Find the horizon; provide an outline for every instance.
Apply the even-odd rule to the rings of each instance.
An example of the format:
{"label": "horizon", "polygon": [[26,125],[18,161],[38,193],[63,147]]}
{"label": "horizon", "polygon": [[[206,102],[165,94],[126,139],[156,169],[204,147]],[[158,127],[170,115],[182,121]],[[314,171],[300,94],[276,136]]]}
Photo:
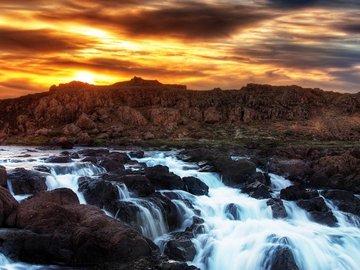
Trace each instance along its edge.
{"label": "horizon", "polygon": [[0,20],[0,99],[11,98],[44,91],[53,83],[65,83],[75,80],[101,85],[109,85],[133,76],[155,78],[164,83],[187,85],[189,89],[203,90],[218,87],[222,89],[236,89],[249,83],[277,85],[298,85],[305,88],[318,88],[337,92],[356,93],[360,91],[360,49],[358,45],[360,35],[358,19],[360,15],[360,3],[356,1],[295,0],[291,2],[283,0],[248,0],[166,1],[118,1],[110,0],[104,1],[82,0],[73,3],[67,0],[48,1],[40,0],[31,1],[17,0],[10,3],[0,0],[1,15]]}
{"label": "horizon", "polygon": [[[23,95],[12,97],[0,97],[0,101],[3,100],[21,98],[29,95],[45,93],[50,91],[53,86],[58,87],[62,85],[67,85],[73,83],[81,83],[86,84],[90,86],[111,86],[115,84],[120,83],[129,82],[135,78],[139,78],[145,81],[156,81],[164,85],[183,85],[169,82],[163,82],[159,80],[155,79],[151,79],[135,76],[127,80],[119,81],[109,84],[96,84],[84,81],[78,80],[74,80],[67,82],[49,85],[46,90],[32,93],[24,93]],[[343,92],[331,90],[328,90],[320,88],[304,87],[300,85],[279,85],[255,83],[250,82],[243,85],[237,87],[225,89],[220,87],[212,87],[208,89],[195,89],[189,88],[186,84],[186,90],[193,91],[211,91],[217,89],[224,91],[230,91],[232,90],[239,91],[251,85],[264,85],[264,86],[268,85],[274,87],[299,87],[305,90],[311,89],[318,90],[326,92],[330,92],[342,94],[359,94],[360,91],[356,92]]]}

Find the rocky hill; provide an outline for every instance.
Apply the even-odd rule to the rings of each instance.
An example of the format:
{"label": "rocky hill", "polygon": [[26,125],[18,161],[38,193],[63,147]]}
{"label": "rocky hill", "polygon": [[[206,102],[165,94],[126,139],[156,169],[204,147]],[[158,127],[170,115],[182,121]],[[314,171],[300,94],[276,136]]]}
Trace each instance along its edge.
{"label": "rocky hill", "polygon": [[5,143],[14,142],[13,138],[28,137],[45,140],[70,140],[83,145],[99,140],[111,143],[122,138],[134,140],[200,138],[219,139],[228,139],[266,137],[282,139],[297,138],[328,140],[360,140],[360,94],[344,94],[324,91],[319,89],[309,89],[296,86],[277,86],[250,84],[238,90],[226,90],[217,89],[206,91],[187,90],[186,86],[162,84],[155,80],[150,81],[135,77],[127,82],[122,82],[107,86],[97,86],[79,82],[74,82],[52,86],[48,92],[0,101],[0,142]]}

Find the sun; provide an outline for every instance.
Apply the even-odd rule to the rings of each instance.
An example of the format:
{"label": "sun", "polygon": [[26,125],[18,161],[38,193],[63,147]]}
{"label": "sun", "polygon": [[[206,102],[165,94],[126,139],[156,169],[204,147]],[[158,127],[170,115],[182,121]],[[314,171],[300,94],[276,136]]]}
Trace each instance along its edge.
{"label": "sun", "polygon": [[94,84],[94,78],[93,74],[86,72],[78,72],[75,77],[74,80],[83,82],[91,84]]}

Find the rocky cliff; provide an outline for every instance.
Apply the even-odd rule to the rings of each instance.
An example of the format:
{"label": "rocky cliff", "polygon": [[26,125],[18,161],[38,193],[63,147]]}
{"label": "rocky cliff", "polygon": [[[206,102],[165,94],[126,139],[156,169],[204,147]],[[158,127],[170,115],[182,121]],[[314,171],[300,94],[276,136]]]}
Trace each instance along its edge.
{"label": "rocky cliff", "polygon": [[87,144],[95,140],[115,141],[122,138],[134,139],[189,138],[231,139],[248,137],[299,138],[330,140],[360,140],[360,94],[345,94],[323,91],[319,89],[308,89],[295,86],[277,86],[250,84],[238,90],[219,90],[199,91],[187,90],[186,86],[161,84],[157,81],[150,81],[135,77],[129,81],[106,86],[97,86],[79,82],[74,82],[51,87],[49,92],[0,101],[0,141],[4,143],[9,142],[13,137],[29,136],[45,138],[52,140],[62,138],[70,139],[79,144]]}

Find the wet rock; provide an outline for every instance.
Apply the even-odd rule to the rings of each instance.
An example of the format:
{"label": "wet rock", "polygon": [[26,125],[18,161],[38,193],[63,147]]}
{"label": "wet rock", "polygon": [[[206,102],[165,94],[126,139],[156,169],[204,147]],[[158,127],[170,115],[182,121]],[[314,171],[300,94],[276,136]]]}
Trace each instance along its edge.
{"label": "wet rock", "polygon": [[47,173],[50,173],[51,172],[49,168],[45,166],[41,165],[37,165],[39,166],[34,166],[33,170],[34,169],[36,171]]}
{"label": "wet rock", "polygon": [[179,214],[176,206],[171,200],[159,193],[154,193],[149,199],[159,207],[163,211],[166,222],[170,230],[174,230],[178,228],[181,224],[181,219],[179,216]]}
{"label": "wet rock", "polygon": [[[0,250],[13,260],[33,263],[34,262],[44,264],[51,262],[61,262],[64,264],[71,264],[71,257],[74,256],[74,253],[66,240],[60,236],[44,235],[35,233],[28,230],[10,229],[0,231]],[[43,269],[69,269],[63,266],[58,268],[47,267]]]}
{"label": "wet rock", "polygon": [[121,152],[111,152],[107,157],[113,160],[119,161],[120,162],[124,164],[130,161],[130,160],[129,156],[125,153]]}
{"label": "wet rock", "polygon": [[169,168],[165,166],[159,165],[157,165],[157,166],[145,168],[145,172],[146,176],[154,186],[157,189],[171,189],[169,190],[176,189],[183,190],[184,188],[184,183],[181,178],[173,173],[169,172]]}
{"label": "wet rock", "polygon": [[256,165],[253,163],[247,160],[242,160],[234,161],[230,159],[223,159],[221,160],[217,160],[216,162],[216,166],[222,175],[222,179],[225,184],[231,186],[236,186],[240,185],[248,180],[252,175],[256,173]]}
{"label": "wet rock", "polygon": [[97,162],[98,165],[106,169],[106,171],[110,172],[123,171],[125,168],[122,162],[119,161],[114,159],[108,158],[100,158]]}
{"label": "wet rock", "polygon": [[81,156],[92,157],[96,157],[103,156],[109,154],[110,151],[107,149],[101,148],[103,149],[86,149],[79,151],[78,150],[78,154],[83,155]]}
{"label": "wet rock", "polygon": [[118,219],[126,223],[134,229],[138,231],[139,232],[141,232],[140,223],[139,225],[138,215],[140,211],[139,206],[133,202],[129,201],[114,201],[111,206],[111,207],[107,209],[109,211],[114,215],[116,219]]}
{"label": "wet rock", "polygon": [[5,225],[12,225],[5,221],[7,220],[7,219],[13,211],[15,211],[18,205],[18,203],[8,190],[2,187],[0,187],[0,227],[4,226]]}
{"label": "wet rock", "polygon": [[335,226],[337,222],[337,220],[330,209],[328,207],[325,203],[323,199],[324,198],[318,197],[306,200],[301,200],[297,201],[297,205],[310,213],[312,219],[316,222],[330,226]]}
{"label": "wet rock", "polygon": [[8,172],[8,179],[12,186],[12,189],[15,195],[35,194],[41,191],[47,190],[46,180],[47,174],[36,171],[27,170],[23,168],[17,168]]}
{"label": "wet rock", "polygon": [[224,211],[227,218],[229,218],[231,220],[241,220],[241,208],[240,206],[233,203],[231,203],[226,206]]}
{"label": "wet rock", "polygon": [[7,188],[7,172],[5,167],[1,166],[0,167],[0,187],[4,187]]}
{"label": "wet rock", "polygon": [[197,235],[200,234],[205,233],[205,229],[204,224],[205,220],[199,217],[195,216],[193,216],[193,220],[191,225],[184,230],[187,232],[189,232],[193,234],[193,235]]}
{"label": "wet rock", "polygon": [[78,181],[79,187],[79,191],[83,193],[86,201],[89,204],[94,205],[100,208],[104,208],[108,209],[111,203],[119,199],[119,195],[117,187],[111,183],[100,179],[95,179],[88,177],[80,177]]}
{"label": "wet rock", "polygon": [[318,192],[316,191],[310,191],[304,190],[306,189],[299,185],[294,185],[292,186],[291,186],[281,190],[280,193],[280,198],[284,200],[295,201],[295,200],[304,199],[310,199],[318,196]]}
{"label": "wet rock", "polygon": [[331,200],[339,210],[344,212],[351,213],[360,217],[360,199],[356,197],[355,197],[353,193],[349,191],[337,190],[327,190],[320,193],[327,199]]}
{"label": "wet rock", "polygon": [[242,191],[248,194],[252,197],[258,199],[262,199],[271,198],[270,191],[269,187],[258,181],[256,181],[246,185],[243,189],[242,187]]}
{"label": "wet rock", "polygon": [[185,190],[194,195],[208,195],[209,187],[199,179],[195,177],[184,177],[182,179],[185,185]]}
{"label": "wet rock", "polygon": [[280,175],[292,181],[303,181],[309,173],[311,169],[309,163],[301,159],[283,159],[275,157],[270,160],[270,161],[268,165],[268,170],[273,173]]}
{"label": "wet rock", "polygon": [[144,196],[148,196],[154,193],[155,192],[155,188],[154,187],[146,176],[140,175],[123,175],[125,176],[115,177],[116,178],[109,176],[111,177],[108,176],[102,179],[112,179],[112,181],[116,180],[115,181],[124,183],[129,190],[129,191],[134,192],[139,196],[144,197]]}
{"label": "wet rock", "polygon": [[178,261],[192,261],[194,258],[196,254],[196,250],[194,245],[191,240],[193,236],[191,233],[183,232],[179,232],[181,233],[172,233],[171,236],[171,240],[168,241],[165,245],[164,253],[171,259]]}
{"label": "wet rock", "polygon": [[44,161],[47,163],[71,163],[72,161],[72,159],[70,157],[66,156],[52,156],[48,158]]}
{"label": "wet rock", "polygon": [[285,218],[288,216],[285,208],[283,203],[281,199],[277,199],[275,198],[271,199],[266,202],[268,206],[270,206],[272,210],[273,219],[274,218]]}
{"label": "wet rock", "polygon": [[129,153],[129,156],[133,158],[143,158],[144,156],[144,151],[138,150],[140,151],[133,151]]}
{"label": "wet rock", "polygon": [[294,256],[290,248],[285,246],[286,247],[281,247],[276,248],[273,252],[271,256],[272,259],[270,268],[266,268],[266,269],[277,270],[299,270],[299,268],[296,263],[295,260]]}
{"label": "wet rock", "polygon": [[77,154],[79,153],[73,152],[69,154],[69,157],[73,159],[78,159],[81,157]]}
{"label": "wet rock", "polygon": [[[143,238],[140,234],[121,223],[103,214],[98,208],[88,205],[82,205],[67,201],[54,200],[53,197],[59,191],[55,190],[51,192],[51,196],[47,196],[50,192],[43,192],[23,202],[16,210],[16,227],[20,229],[26,229],[42,235],[50,235],[54,237],[60,236],[71,249],[72,254],[70,262],[64,260],[60,255],[55,259],[42,256],[43,260],[48,260],[46,264],[57,263],[78,266],[85,266],[96,265],[107,262],[128,262],[143,256],[151,256],[152,252],[152,248],[147,240]],[[28,260],[34,263],[38,263],[35,255]],[[67,191],[71,193],[76,196],[71,190]]]}

